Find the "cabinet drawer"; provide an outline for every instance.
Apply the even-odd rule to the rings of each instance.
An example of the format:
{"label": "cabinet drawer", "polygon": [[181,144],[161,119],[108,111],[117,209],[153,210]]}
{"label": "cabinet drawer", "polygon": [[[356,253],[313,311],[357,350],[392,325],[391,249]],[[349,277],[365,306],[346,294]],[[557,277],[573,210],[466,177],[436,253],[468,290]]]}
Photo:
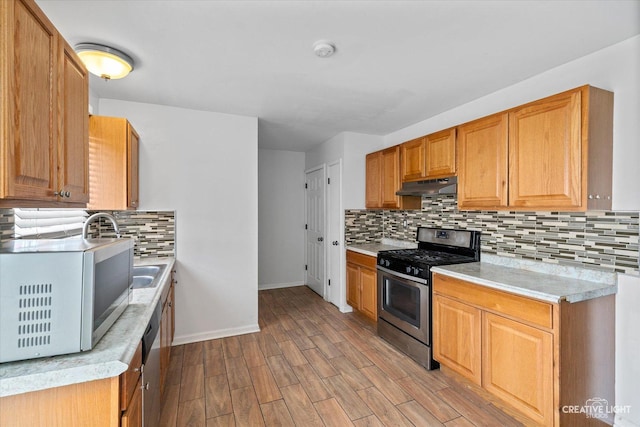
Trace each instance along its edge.
{"label": "cabinet drawer", "polygon": [[142,343],[140,342],[129,365],[129,369],[120,375],[120,407],[122,411],[126,410],[133,395],[134,394],[136,385],[141,374],[140,368],[142,364]]}
{"label": "cabinet drawer", "polygon": [[377,258],[375,257],[366,255],[359,253],[353,251],[347,250],[346,258],[348,262],[371,269],[376,270],[376,266]]}
{"label": "cabinet drawer", "polygon": [[439,294],[449,296],[486,310],[506,315],[541,327],[553,329],[553,305],[548,303],[493,289],[451,277],[438,274],[433,274],[433,291]]}

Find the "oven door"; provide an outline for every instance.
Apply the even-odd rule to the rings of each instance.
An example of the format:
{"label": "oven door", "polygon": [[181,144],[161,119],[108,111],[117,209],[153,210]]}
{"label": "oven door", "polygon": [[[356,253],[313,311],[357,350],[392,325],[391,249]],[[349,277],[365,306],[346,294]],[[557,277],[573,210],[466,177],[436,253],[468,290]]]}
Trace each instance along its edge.
{"label": "oven door", "polygon": [[379,317],[425,344],[430,346],[430,290],[427,282],[421,283],[417,281],[422,280],[391,271],[378,265],[377,269],[378,289],[378,307]]}

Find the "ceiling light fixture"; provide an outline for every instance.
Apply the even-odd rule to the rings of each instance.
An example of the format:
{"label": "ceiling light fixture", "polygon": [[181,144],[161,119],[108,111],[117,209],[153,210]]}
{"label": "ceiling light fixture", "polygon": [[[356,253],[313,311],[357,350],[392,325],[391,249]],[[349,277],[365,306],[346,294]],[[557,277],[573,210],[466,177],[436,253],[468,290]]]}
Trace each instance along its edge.
{"label": "ceiling light fixture", "polygon": [[332,42],[325,40],[318,40],[313,44],[313,48],[314,52],[317,56],[321,58],[325,58],[329,57],[333,55],[335,51],[335,46]]}
{"label": "ceiling light fixture", "polygon": [[75,46],[75,50],[87,68],[91,73],[100,77],[106,80],[123,78],[129,74],[134,68],[134,63],[132,58],[126,54],[114,48],[94,43],[80,43]]}

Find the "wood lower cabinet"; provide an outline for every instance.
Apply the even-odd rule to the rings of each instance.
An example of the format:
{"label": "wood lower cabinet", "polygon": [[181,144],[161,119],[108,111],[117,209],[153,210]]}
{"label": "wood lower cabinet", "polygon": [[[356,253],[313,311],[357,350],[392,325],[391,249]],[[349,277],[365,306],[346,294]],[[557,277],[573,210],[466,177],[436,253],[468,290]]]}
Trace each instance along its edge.
{"label": "wood lower cabinet", "polygon": [[536,328],[529,325],[487,312],[483,314],[482,349],[482,383],[485,389],[519,409],[529,417],[545,425],[553,425],[553,333]]}
{"label": "wood lower cabinet", "polygon": [[142,424],[142,378],[141,374],[142,358],[142,344],[140,343],[129,365],[129,369],[120,375],[120,410],[122,411],[121,424],[122,427],[140,427]]}
{"label": "wood lower cabinet", "polygon": [[376,258],[348,250],[346,267],[347,271],[347,303],[354,308],[373,320],[377,322],[377,281]]}
{"label": "wood lower cabinet", "polygon": [[477,308],[437,294],[433,298],[433,322],[440,327],[433,328],[434,358],[479,385],[482,381],[481,360],[481,346],[482,312]]}
{"label": "wood lower cabinet", "polygon": [[160,382],[161,386],[161,391],[163,394],[167,373],[169,369],[171,350],[171,346],[174,337],[175,323],[175,310],[174,306],[175,290],[172,279],[172,283],[166,298],[163,304],[162,316],[160,326],[160,372],[161,378]]}
{"label": "wood lower cabinet", "polygon": [[368,154],[366,158],[366,208],[401,209],[420,209],[421,205],[421,197],[397,196],[395,193],[401,188],[400,171],[400,146],[395,146],[383,150]]}
{"label": "wood lower cabinet", "polygon": [[1,104],[0,135],[0,207],[54,207],[85,206],[88,199],[88,147],[88,72],[80,60],[33,0],[6,0],[0,2],[0,53],[3,58],[0,83]]}
{"label": "wood lower cabinet", "polygon": [[121,427],[142,427],[143,416],[142,418],[143,411],[142,404],[142,382],[140,378],[136,384],[135,390],[130,404],[127,408],[123,414],[121,418]]}
{"label": "wood lower cabinet", "polygon": [[464,209],[499,209],[530,210],[535,209],[573,211],[584,211],[588,209],[611,210],[613,118],[613,93],[589,86],[584,86],[520,106],[507,111],[458,126],[459,208]]}
{"label": "wood lower cabinet", "polygon": [[123,118],[100,116],[92,115],[89,120],[89,167],[91,179],[90,184],[90,200],[87,208],[94,210],[117,210],[136,209],[139,204],[139,136],[129,121]]}
{"label": "wood lower cabinet", "polygon": [[565,302],[551,303],[497,290],[434,272],[433,279],[434,306],[433,327],[434,358],[443,366],[464,376],[482,387],[537,423],[547,426],[588,426],[602,425],[598,418],[587,418],[585,414],[571,414],[561,408],[574,405],[582,405],[594,396],[614,402],[615,295],[611,295],[574,303]]}

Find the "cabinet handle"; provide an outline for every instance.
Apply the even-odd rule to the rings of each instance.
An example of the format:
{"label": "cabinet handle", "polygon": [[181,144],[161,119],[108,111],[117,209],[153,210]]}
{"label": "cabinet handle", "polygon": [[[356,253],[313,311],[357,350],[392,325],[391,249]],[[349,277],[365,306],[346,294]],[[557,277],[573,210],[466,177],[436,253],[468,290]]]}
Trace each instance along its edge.
{"label": "cabinet handle", "polygon": [[170,300],[168,303],[169,308],[170,307],[172,307],[172,303]]}

